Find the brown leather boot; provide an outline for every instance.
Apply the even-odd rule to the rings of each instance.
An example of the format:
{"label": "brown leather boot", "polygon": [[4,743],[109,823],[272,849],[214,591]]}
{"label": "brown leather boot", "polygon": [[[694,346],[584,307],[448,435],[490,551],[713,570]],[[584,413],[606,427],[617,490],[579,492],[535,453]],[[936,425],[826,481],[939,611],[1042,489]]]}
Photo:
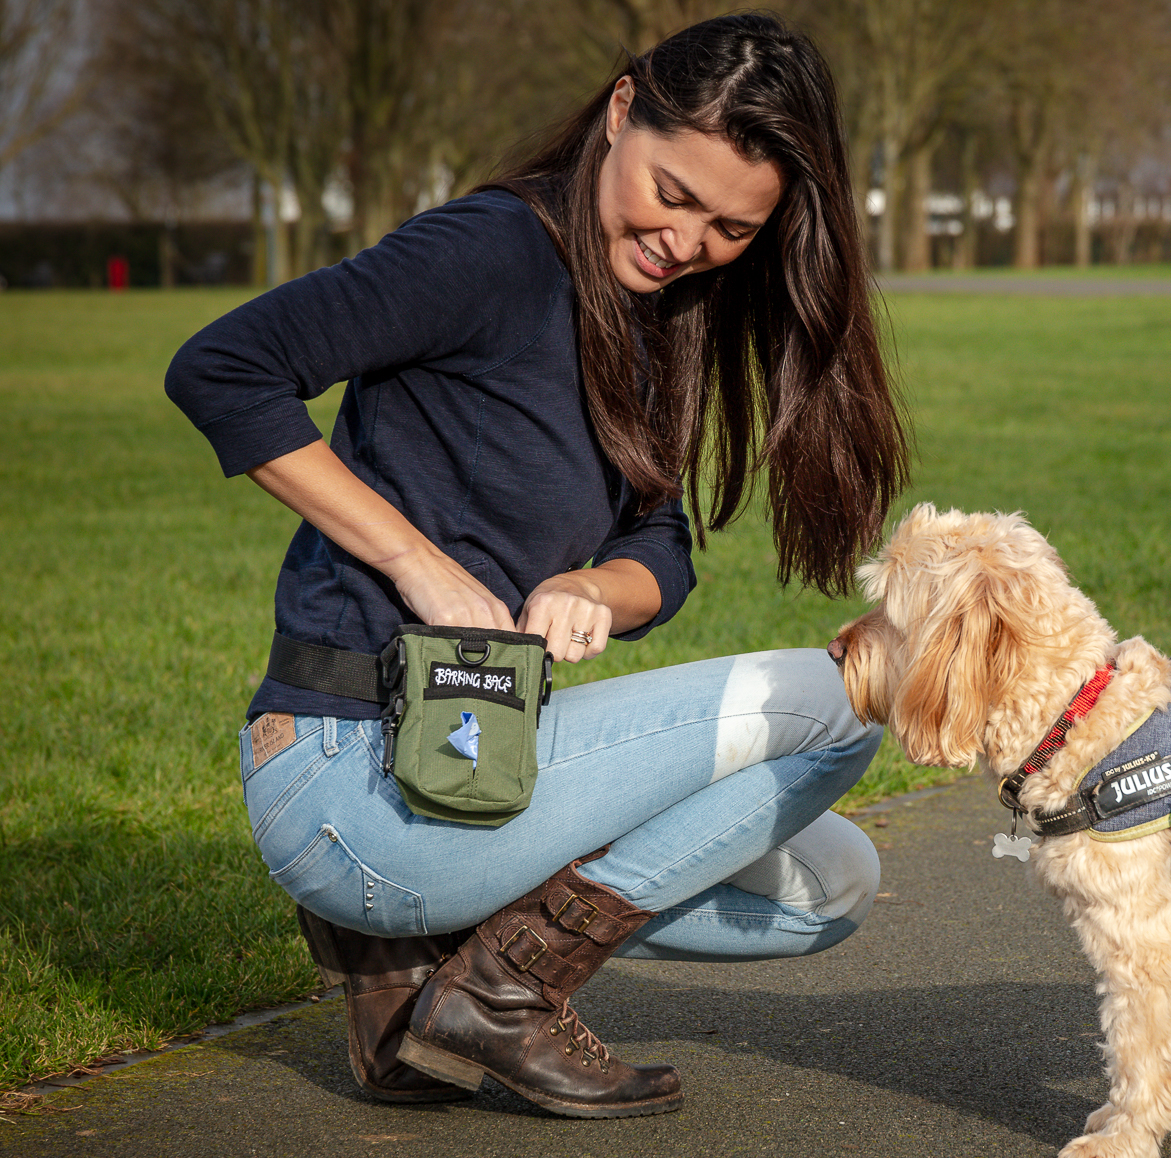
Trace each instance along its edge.
{"label": "brown leather boot", "polygon": [[326,987],[344,984],[347,1009],[350,1066],[357,1082],[369,1094],[384,1101],[406,1103],[460,1100],[470,1096],[466,1089],[433,1078],[399,1061],[399,1048],[420,989],[445,960],[449,960],[468,933],[393,939],[375,937],[332,924],[298,905],[298,921]]}
{"label": "brown leather boot", "polygon": [[485,1072],[521,1096],[559,1115],[586,1118],[608,1118],[662,1113],[680,1108],[683,1098],[678,1071],[670,1065],[629,1066],[613,1058],[568,1005],[568,997],[594,973],[624,939],[655,915],[635,907],[611,890],[579,875],[577,867],[591,856],[574,862],[525,896],[487,919],[425,986],[419,996],[399,1057],[427,1073],[474,1091]]}

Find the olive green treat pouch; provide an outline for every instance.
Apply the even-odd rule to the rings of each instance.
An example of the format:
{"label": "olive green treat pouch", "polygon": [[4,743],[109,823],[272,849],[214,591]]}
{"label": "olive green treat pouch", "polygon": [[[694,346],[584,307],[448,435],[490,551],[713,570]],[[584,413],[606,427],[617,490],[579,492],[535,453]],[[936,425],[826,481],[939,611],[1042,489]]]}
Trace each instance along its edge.
{"label": "olive green treat pouch", "polygon": [[552,684],[552,659],[543,636],[513,632],[443,626],[401,625],[380,657],[386,684],[393,689],[381,723],[386,742],[382,771],[395,777],[403,799],[413,813],[437,819],[499,827],[527,808],[537,779],[536,736],[541,706],[548,702]]}

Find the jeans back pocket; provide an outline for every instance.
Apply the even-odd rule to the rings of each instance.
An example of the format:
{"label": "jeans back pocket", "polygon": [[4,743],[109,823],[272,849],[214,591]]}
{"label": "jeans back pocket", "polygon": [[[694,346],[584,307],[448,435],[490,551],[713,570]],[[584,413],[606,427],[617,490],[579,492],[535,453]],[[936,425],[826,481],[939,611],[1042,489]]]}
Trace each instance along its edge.
{"label": "jeans back pocket", "polygon": [[323,823],[305,849],[286,865],[270,872],[270,877],[298,903],[327,920],[379,936],[392,937],[425,935],[426,931],[423,902],[419,895],[374,873],[360,861],[333,825]]}

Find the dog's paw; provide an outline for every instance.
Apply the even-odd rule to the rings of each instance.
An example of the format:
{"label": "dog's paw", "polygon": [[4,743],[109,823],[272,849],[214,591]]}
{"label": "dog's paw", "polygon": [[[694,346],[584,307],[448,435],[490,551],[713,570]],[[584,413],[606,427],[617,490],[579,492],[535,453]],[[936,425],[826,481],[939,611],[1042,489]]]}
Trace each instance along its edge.
{"label": "dog's paw", "polygon": [[[1159,1158],[1159,1147],[1148,1132],[1127,1131],[1115,1134],[1091,1133],[1075,1138],[1059,1152],[1058,1158]],[[1090,1116],[1093,1120],[1106,1106]]]}
{"label": "dog's paw", "polygon": [[1085,1127],[1086,1134],[1093,1134],[1103,1130],[1116,1111],[1112,1102],[1107,1102],[1089,1115],[1086,1120]]}

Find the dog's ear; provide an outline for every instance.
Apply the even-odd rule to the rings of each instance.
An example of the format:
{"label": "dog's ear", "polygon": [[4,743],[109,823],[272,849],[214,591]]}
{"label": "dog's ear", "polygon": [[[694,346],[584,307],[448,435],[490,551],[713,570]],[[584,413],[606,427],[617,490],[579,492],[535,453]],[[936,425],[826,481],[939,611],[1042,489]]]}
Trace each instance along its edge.
{"label": "dog's ear", "polygon": [[963,586],[964,598],[949,606],[936,606],[912,633],[907,653],[909,661],[894,697],[890,723],[909,759],[920,764],[955,767],[972,765],[983,750],[982,738],[989,711],[1008,680],[1020,669],[1021,639],[992,590],[987,576],[976,572]]}

